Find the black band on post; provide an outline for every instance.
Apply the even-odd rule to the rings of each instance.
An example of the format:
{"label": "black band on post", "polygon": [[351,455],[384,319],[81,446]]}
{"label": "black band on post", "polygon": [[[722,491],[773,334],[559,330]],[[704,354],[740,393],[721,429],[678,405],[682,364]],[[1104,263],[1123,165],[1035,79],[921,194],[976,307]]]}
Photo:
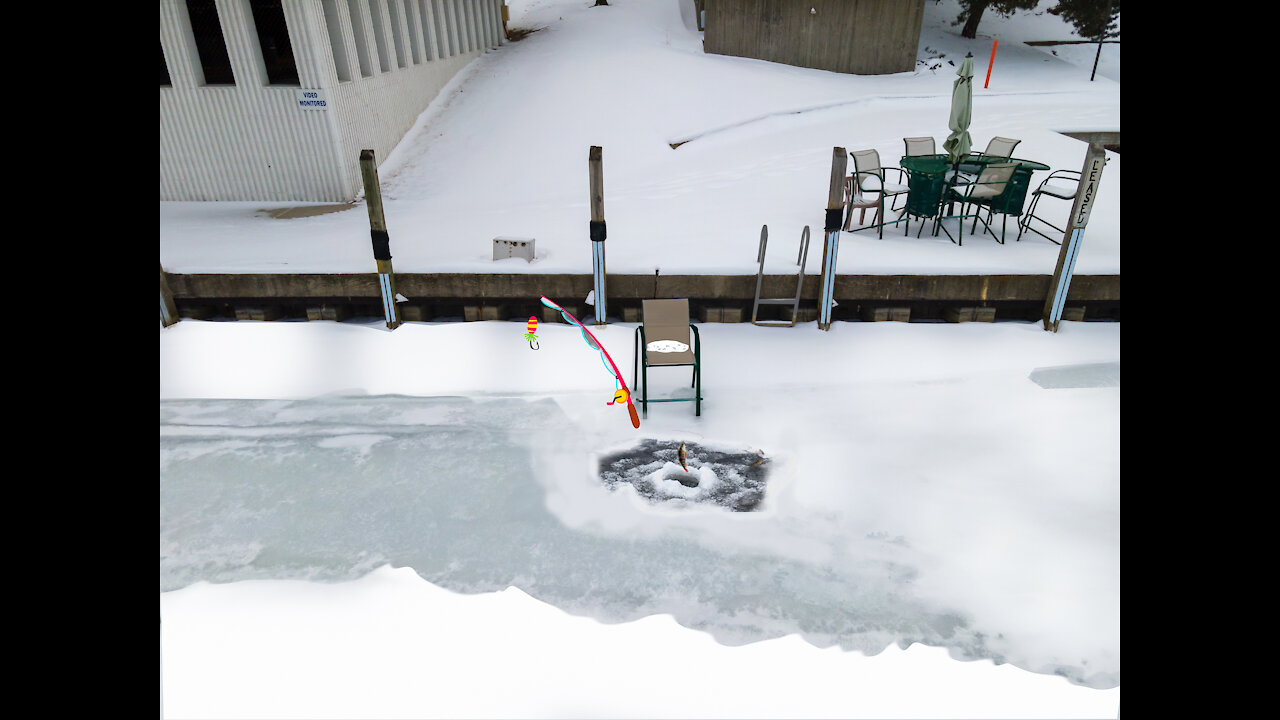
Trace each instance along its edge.
{"label": "black band on post", "polygon": [[606,224],[604,220],[596,221],[592,220],[590,223],[590,239],[594,242],[603,242],[606,238]]}
{"label": "black band on post", "polygon": [[843,208],[829,208],[826,210],[825,225],[825,231],[829,232],[839,230],[841,226]]}
{"label": "black band on post", "polygon": [[375,260],[390,260],[391,256],[389,248],[389,236],[386,231],[371,229],[371,233],[373,250]]}

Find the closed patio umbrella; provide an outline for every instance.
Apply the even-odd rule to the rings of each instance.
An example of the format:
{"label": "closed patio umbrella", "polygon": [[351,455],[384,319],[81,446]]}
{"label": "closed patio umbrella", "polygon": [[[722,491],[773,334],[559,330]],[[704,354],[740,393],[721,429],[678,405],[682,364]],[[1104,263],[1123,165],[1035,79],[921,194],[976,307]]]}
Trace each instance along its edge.
{"label": "closed patio umbrella", "polygon": [[949,126],[952,131],[943,144],[943,148],[948,152],[949,158],[953,166],[970,152],[972,144],[971,136],[968,131],[972,114],[972,94],[973,62],[971,53],[965,57],[957,71],[958,77],[954,84]]}

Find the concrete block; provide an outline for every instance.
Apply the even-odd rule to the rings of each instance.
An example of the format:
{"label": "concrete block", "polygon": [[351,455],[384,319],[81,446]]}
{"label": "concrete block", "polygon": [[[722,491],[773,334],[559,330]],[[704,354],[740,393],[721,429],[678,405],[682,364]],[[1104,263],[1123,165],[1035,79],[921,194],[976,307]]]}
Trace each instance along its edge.
{"label": "concrete block", "polygon": [[254,307],[237,306],[235,309],[235,315],[237,320],[249,320],[266,321],[278,319],[281,315],[280,308],[272,306]]}
{"label": "concrete block", "polygon": [[818,313],[817,308],[811,308],[801,307],[795,310],[790,306],[783,306],[781,309],[782,320],[798,322],[809,322],[816,321]]}
{"label": "concrete block", "polygon": [[946,321],[951,323],[970,322],[974,320],[974,307],[963,307],[959,308],[953,307],[948,307],[943,309],[943,317]]}
{"label": "concrete block", "polygon": [[994,322],[996,314],[996,308],[992,307],[978,307],[974,309],[973,321],[978,322]]}
{"label": "concrete block", "polygon": [[468,322],[497,320],[504,319],[506,315],[505,309],[505,305],[468,305],[464,307],[464,320]]}
{"label": "concrete block", "polygon": [[[541,321],[545,323],[556,322],[566,323],[566,322],[557,310],[542,305],[541,310],[542,314]],[[579,313],[579,309],[577,305],[567,305],[561,304],[562,307],[581,322],[586,323],[591,319],[583,319]]]}
{"label": "concrete block", "polygon": [[705,323],[714,322],[721,322],[721,308],[715,308],[703,306],[699,313],[699,317],[700,321]]}
{"label": "concrete block", "polygon": [[428,306],[415,304],[402,303],[400,306],[401,317],[403,321],[412,322],[425,322],[431,320],[432,314]]}
{"label": "concrete block", "polygon": [[337,306],[321,305],[319,306],[309,306],[306,310],[308,321],[314,321],[323,320],[340,321],[349,318],[349,309],[346,305]]}
{"label": "concrete block", "polygon": [[523,258],[531,262],[535,256],[535,238],[525,238],[501,236],[493,239],[493,260],[497,260],[515,257]]}
{"label": "concrete block", "polygon": [[641,320],[641,307],[623,307],[622,312],[623,321],[629,323],[639,323]]}
{"label": "concrete block", "polygon": [[727,307],[720,310],[721,316],[720,322],[727,323],[741,323],[744,319],[744,313],[742,308],[738,307]]}
{"label": "concrete block", "polygon": [[1062,312],[1061,320],[1066,321],[1083,321],[1086,309],[1083,305],[1079,307],[1065,307]]}
{"label": "concrete block", "polygon": [[214,312],[209,306],[203,305],[185,305],[180,308],[178,314],[180,318],[198,319],[202,320],[210,318],[214,316]]}
{"label": "concrete block", "polygon": [[862,319],[865,321],[890,321],[909,322],[910,316],[910,308],[892,308],[880,307],[878,308],[863,308],[862,313]]}

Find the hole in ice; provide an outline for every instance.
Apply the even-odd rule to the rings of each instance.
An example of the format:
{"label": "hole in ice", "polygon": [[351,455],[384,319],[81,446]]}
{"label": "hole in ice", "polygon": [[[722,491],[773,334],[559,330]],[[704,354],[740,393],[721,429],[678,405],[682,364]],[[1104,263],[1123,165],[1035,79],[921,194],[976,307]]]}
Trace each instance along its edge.
{"label": "hole in ice", "polygon": [[653,504],[665,506],[712,505],[736,512],[757,511],[764,500],[770,461],[763,451],[751,448],[738,448],[685,441],[687,471],[679,462],[678,451],[682,441],[646,439],[636,446],[604,455],[600,460],[599,478],[613,491],[621,484],[628,484],[643,498]]}

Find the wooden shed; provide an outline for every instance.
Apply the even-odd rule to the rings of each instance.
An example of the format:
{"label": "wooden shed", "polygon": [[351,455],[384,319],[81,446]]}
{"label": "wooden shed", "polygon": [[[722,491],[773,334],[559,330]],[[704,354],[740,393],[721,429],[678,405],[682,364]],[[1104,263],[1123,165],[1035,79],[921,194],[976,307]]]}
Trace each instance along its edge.
{"label": "wooden shed", "polygon": [[857,74],[882,74],[913,71],[916,63],[925,0],[700,0],[696,3],[704,33],[704,52],[753,58],[805,67]]}

